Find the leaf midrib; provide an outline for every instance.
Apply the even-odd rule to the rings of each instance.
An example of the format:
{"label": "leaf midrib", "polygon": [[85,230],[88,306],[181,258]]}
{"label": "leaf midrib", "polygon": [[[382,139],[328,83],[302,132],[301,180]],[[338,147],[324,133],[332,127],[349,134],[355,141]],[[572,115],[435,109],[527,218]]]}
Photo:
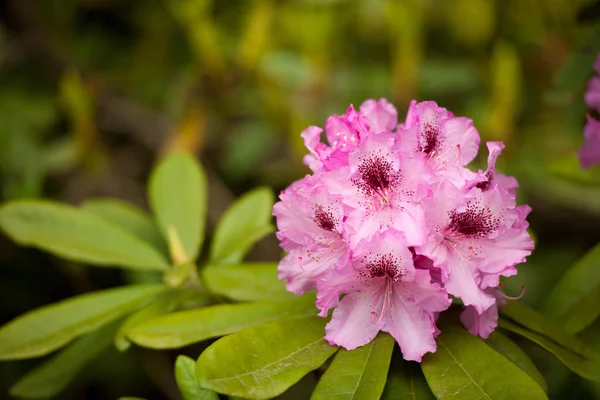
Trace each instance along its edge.
{"label": "leaf midrib", "polygon": [[363,379],[367,364],[369,363],[370,357],[374,347],[374,342],[373,340],[370,344],[369,351],[366,358],[365,357],[365,362],[359,378],[356,383],[356,385],[354,389],[351,394],[352,395],[351,399],[354,399],[356,392],[359,387],[362,380]]}
{"label": "leaf midrib", "polygon": [[324,339],[320,337],[320,338],[287,355],[284,357],[277,360],[273,361],[258,369],[240,374],[226,377],[222,378],[210,379],[210,382],[214,383],[224,381],[235,379],[239,379],[242,377],[255,374],[258,372],[266,370],[270,367],[276,364],[293,357],[298,354],[320,342]]}

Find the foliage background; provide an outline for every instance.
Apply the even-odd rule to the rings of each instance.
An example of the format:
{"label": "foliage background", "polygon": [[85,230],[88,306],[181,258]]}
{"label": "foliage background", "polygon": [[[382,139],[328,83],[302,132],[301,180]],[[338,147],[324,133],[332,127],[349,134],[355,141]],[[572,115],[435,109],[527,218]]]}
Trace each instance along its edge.
{"label": "foliage background", "polygon": [[[543,311],[547,308],[546,297],[566,269],[600,239],[599,176],[580,172],[573,155],[581,143],[586,110],[582,97],[591,68],[559,74],[584,36],[599,28],[593,24],[600,15],[600,2],[555,0],[363,0],[234,0],[0,0],[0,201],[26,197],[45,197],[77,204],[87,197],[113,196],[145,206],[144,185],[153,162],[170,149],[183,148],[199,155],[210,175],[209,226],[213,226],[229,203],[238,195],[259,184],[273,187],[277,192],[309,171],[300,163],[304,150],[299,134],[307,125],[322,125],[328,114],[341,114],[351,102],[357,106],[366,98],[389,97],[403,116],[411,99],[434,100],[455,113],[473,118],[483,140],[502,140],[508,145],[499,166],[519,179],[521,200],[534,208],[529,220],[538,245],[535,252],[508,285],[507,292],[517,294],[522,283],[527,287],[523,302]],[[0,324],[36,307],[91,290],[149,278],[113,270],[87,268],[14,244],[0,235]],[[112,350],[90,365],[64,398],[114,398],[130,392],[151,399],[179,398],[172,374],[174,354],[134,348],[124,355]],[[600,389],[572,374],[554,358],[533,345],[523,342],[548,382],[551,398],[600,398]],[[0,395],[39,360],[0,363]],[[280,254],[273,234],[259,243],[249,258],[262,261],[277,260]],[[600,343],[600,323],[581,334]],[[304,399],[313,382],[302,381],[295,397]],[[483,146],[478,166],[487,155]],[[195,357],[199,350],[187,349]]]}

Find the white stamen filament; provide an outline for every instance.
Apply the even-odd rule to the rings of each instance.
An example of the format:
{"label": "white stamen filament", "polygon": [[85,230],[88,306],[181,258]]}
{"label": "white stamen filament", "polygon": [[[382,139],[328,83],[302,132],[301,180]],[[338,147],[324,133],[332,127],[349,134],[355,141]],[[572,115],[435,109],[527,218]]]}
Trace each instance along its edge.
{"label": "white stamen filament", "polygon": [[374,323],[377,325],[382,321],[383,317],[386,312],[386,305],[390,305],[387,308],[387,315],[394,311],[393,305],[393,301],[392,297],[393,291],[393,281],[389,278],[385,278],[386,280],[384,291],[384,295],[383,302],[381,309],[378,320],[375,321],[376,312],[371,312],[371,316]]}

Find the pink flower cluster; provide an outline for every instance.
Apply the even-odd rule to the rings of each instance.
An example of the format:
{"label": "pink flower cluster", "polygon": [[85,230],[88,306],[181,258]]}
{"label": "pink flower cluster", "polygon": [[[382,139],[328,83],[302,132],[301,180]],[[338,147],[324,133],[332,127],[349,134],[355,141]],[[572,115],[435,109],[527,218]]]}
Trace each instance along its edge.
{"label": "pink flower cluster", "polygon": [[[579,151],[580,163],[583,168],[588,168],[596,164],[600,163],[600,122],[587,114],[587,122],[584,131],[584,143]],[[585,100],[588,106],[597,113],[600,113],[600,76],[595,76],[590,79],[588,85],[588,89],[585,95]],[[600,75],[600,53],[594,64],[594,69],[597,74]]]}
{"label": "pink flower cluster", "polygon": [[288,255],[279,264],[279,278],[287,281],[287,290],[297,294],[317,290],[316,305],[322,317],[327,317],[329,309],[334,309],[324,337],[331,343],[350,350],[368,343],[381,331],[389,332],[399,344],[405,359],[419,361],[425,353],[436,351],[435,337],[440,333],[435,324],[438,313],[447,309],[452,302],[450,295],[460,298],[465,308],[460,318],[472,334],[486,338],[497,326],[497,305],[503,298],[498,289],[500,276],[511,276],[517,273],[515,265],[524,261],[534,247],[526,229],[529,206],[516,206],[516,179],[495,172],[495,162],[504,146],[498,142],[489,142],[488,170],[475,172],[464,167],[477,155],[480,138],[470,119],[455,116],[434,102],[412,102],[404,123],[398,125],[396,108],[384,99],[365,101],[357,112],[351,105],[345,115],[328,117],[325,128],[328,145],[320,141],[323,129],[311,126],[301,134],[310,153],[304,161],[314,173],[291,184],[280,196],[280,200],[274,207],[278,228],[277,236]]}

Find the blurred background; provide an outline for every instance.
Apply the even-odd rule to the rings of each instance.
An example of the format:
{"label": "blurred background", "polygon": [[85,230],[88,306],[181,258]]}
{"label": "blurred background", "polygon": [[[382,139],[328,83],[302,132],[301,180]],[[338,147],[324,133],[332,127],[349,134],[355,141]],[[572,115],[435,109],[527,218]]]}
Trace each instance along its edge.
{"label": "blurred background", "polygon": [[[276,192],[310,171],[300,162],[305,152],[299,133],[309,125],[322,125],[329,114],[343,114],[350,103],[358,107],[367,98],[387,97],[397,106],[401,121],[411,99],[434,100],[456,114],[471,117],[484,140],[502,140],[508,146],[500,161],[500,169],[517,177],[521,185],[519,202],[533,206],[530,222],[538,248],[507,286],[508,294],[518,294],[523,283],[527,287],[523,302],[543,311],[545,297],[572,262],[600,240],[600,174],[579,169],[575,153],[581,144],[586,108],[582,98],[600,42],[600,2],[590,0],[161,0],[0,0],[0,201],[29,197],[44,197],[76,204],[89,197],[118,197],[146,207],[145,184],[153,163],[163,154],[178,147],[197,154],[210,174],[209,227],[236,196],[257,185],[269,185]],[[35,250],[18,247],[0,234],[0,320],[1,324],[27,310],[83,292],[151,278],[113,270],[84,268]],[[178,399],[172,375],[173,354],[135,348],[122,355],[113,350],[91,364],[62,399],[108,399],[130,394],[151,399]],[[563,365],[535,345],[520,341],[549,381],[551,399],[600,399],[600,389],[570,373]],[[39,361],[0,363],[0,398],[6,395],[8,386]],[[260,243],[250,257],[255,260],[277,260],[280,254],[273,235]],[[582,334],[600,344],[600,324]],[[483,167],[488,153],[483,145],[473,168]],[[309,398],[301,388],[287,398]]]}

